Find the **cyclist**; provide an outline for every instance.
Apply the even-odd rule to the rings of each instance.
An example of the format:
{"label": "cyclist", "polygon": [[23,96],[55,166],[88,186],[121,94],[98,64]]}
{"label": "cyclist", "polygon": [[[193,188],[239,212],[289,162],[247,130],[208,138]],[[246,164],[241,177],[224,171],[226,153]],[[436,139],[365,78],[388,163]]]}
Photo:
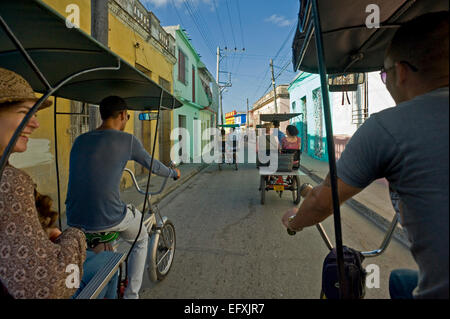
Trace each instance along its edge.
{"label": "cyclist", "polygon": [[[397,106],[372,115],[357,131],[349,142],[337,164],[338,190],[341,203],[358,193],[376,179],[385,177],[400,197],[401,220],[411,242],[411,252],[420,270],[396,270],[391,273],[390,282],[391,298],[449,298],[449,99],[449,15],[446,11],[425,14],[405,23],[397,30],[385,54],[384,65],[381,76]],[[299,209],[292,209],[283,215],[283,224],[291,230],[297,230],[317,224],[332,214],[332,201],[329,174],[322,184],[310,191]],[[295,214],[294,218],[289,222],[289,217]]]}
{"label": "cyclist", "polygon": [[[102,120],[101,126],[95,130],[81,135],[75,140],[70,154],[69,181],[66,203],[67,221],[70,226],[81,228],[85,233],[111,232],[118,231],[123,239],[129,242],[134,242],[140,227],[141,213],[133,207],[122,202],[120,198],[120,181],[124,168],[129,160],[134,160],[149,169],[152,159],[141,143],[135,136],[124,132],[126,124],[129,119],[126,102],[122,98],[115,96],[111,96],[102,100],[100,104],[100,112]],[[142,282],[147,253],[148,235],[142,227],[140,235],[129,257],[127,268],[129,283],[124,294],[125,299],[137,299]],[[177,169],[170,169],[154,158],[152,172],[160,176],[178,178],[181,172]]]}

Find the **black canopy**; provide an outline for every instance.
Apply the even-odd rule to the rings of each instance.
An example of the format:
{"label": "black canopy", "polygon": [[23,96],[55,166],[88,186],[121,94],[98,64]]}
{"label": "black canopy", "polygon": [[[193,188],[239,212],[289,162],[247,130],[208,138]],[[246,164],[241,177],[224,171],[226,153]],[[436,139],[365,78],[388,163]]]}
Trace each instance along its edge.
{"label": "black canopy", "polygon": [[[341,0],[320,0],[318,3],[323,39],[325,55],[325,62],[328,74],[352,73],[376,71],[382,69],[385,49],[400,24],[417,16],[425,13],[445,10],[449,10],[449,2],[445,0]],[[312,73],[318,73],[318,67],[316,47],[314,39],[310,41],[303,60],[300,66],[298,66],[301,54],[301,50],[306,38],[306,21],[311,17],[306,9],[308,0],[300,0],[300,6],[298,26],[292,47],[294,71],[300,70]],[[369,5],[377,5],[380,10],[380,28],[367,28],[366,19],[373,11],[365,12]],[[359,58],[352,64],[353,58]]]}
{"label": "black canopy", "polygon": [[[97,104],[105,97],[111,95],[121,96],[133,110],[155,110],[159,107],[161,94],[163,94],[162,106],[170,109],[179,107],[183,104],[175,98],[168,92],[103,45],[81,30],[74,28],[67,28],[65,18],[45,4],[39,0],[1,0],[0,15],[29,54],[48,81],[50,85],[54,87],[69,76],[85,70],[100,67],[112,67],[117,66],[117,70],[101,70],[84,74],[74,78],[57,91],[55,95],[64,98]],[[31,85],[36,92],[45,93],[47,89],[3,30],[0,29],[0,67],[9,69],[23,76]]]}

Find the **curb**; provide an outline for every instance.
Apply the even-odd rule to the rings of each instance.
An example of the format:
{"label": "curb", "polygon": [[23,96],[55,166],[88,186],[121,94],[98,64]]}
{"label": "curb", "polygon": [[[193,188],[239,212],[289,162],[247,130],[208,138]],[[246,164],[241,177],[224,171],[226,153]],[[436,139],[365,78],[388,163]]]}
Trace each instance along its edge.
{"label": "curb", "polygon": [[[392,221],[388,220],[376,212],[372,210],[360,202],[352,198],[345,202],[349,206],[356,211],[368,219],[372,222],[378,227],[386,233]],[[405,230],[398,227],[396,227],[393,234],[393,237],[409,249],[411,244],[408,238],[408,236]],[[323,178],[320,177],[304,166],[300,164],[300,169],[304,172],[315,182],[319,184],[323,182]]]}
{"label": "curb", "polygon": [[[204,169],[210,165],[207,164],[202,164],[202,165],[192,171],[178,181],[172,184],[165,189],[160,195],[152,197],[151,200],[151,204],[154,205],[158,204],[162,200],[168,195],[179,187],[181,186]],[[144,210],[143,209],[143,205],[144,203],[137,205],[136,208],[140,211]]]}

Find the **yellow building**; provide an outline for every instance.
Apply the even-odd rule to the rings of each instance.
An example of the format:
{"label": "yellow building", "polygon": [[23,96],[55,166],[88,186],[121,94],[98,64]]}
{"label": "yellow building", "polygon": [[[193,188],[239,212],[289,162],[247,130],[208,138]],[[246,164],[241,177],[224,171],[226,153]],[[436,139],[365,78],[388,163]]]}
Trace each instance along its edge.
{"label": "yellow building", "polygon": [[[130,64],[148,76],[154,81],[172,93],[173,89],[173,67],[176,61],[174,54],[175,46],[175,40],[162,29],[157,18],[150,12],[137,0],[115,0],[109,2],[108,25],[109,23],[108,40],[109,48]],[[57,196],[57,189],[55,159],[55,144],[53,115],[54,106],[38,113],[40,128],[36,130],[29,142],[29,149],[25,153],[11,156],[11,164],[28,172],[37,184],[40,192],[51,196],[54,200],[54,206],[56,210]],[[83,113],[78,115],[57,115],[57,132],[58,154],[61,194],[61,211],[65,210],[64,202],[67,190],[70,149],[76,137],[89,130],[89,121],[93,119],[88,106],[80,102],[57,98],[56,103],[58,112],[77,113]],[[79,11],[79,27],[84,33],[91,34],[91,0],[42,0],[65,18],[73,14],[74,5]],[[130,111],[131,118],[125,130],[139,138],[150,153],[153,145],[155,122],[143,122],[138,120],[138,113]],[[170,114],[163,114],[157,141],[155,158],[167,163],[171,148],[170,133],[172,126]],[[142,169],[137,165],[130,164],[127,166],[138,174],[143,173]],[[127,175],[122,182],[122,186],[129,186],[131,182]]]}

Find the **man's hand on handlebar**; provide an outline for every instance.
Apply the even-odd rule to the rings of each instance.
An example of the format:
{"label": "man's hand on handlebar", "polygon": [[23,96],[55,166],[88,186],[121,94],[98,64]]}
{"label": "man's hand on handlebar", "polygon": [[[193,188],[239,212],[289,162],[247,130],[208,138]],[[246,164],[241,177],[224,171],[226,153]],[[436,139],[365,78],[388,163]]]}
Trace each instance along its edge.
{"label": "man's hand on handlebar", "polygon": [[179,169],[175,168],[173,168],[176,172],[177,173],[176,177],[173,178],[175,181],[179,179],[181,175],[181,173]]}

